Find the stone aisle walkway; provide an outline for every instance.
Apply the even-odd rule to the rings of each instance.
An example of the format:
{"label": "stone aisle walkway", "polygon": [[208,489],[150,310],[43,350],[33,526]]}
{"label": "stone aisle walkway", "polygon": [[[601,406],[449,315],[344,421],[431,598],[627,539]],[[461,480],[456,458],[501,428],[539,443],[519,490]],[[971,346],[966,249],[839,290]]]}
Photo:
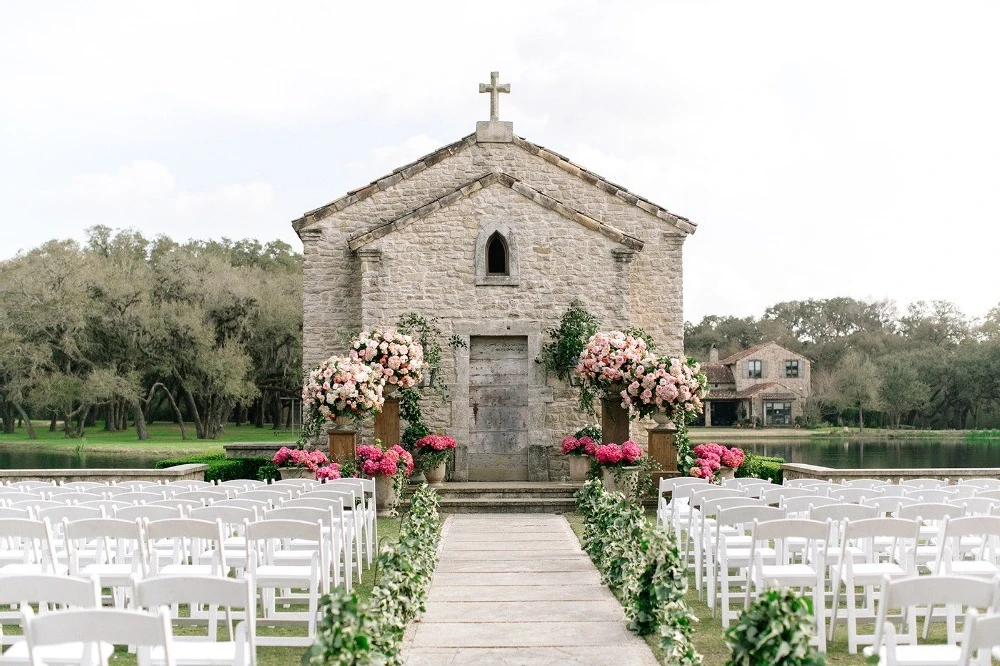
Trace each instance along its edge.
{"label": "stone aisle walkway", "polygon": [[450,516],[444,526],[441,556],[429,593],[424,617],[408,629],[403,650],[407,666],[471,665],[482,666],[520,666],[589,665],[644,666],[658,663],[644,641],[628,631],[622,607],[607,587],[601,584],[599,575],[563,516],[547,514],[473,514]]}

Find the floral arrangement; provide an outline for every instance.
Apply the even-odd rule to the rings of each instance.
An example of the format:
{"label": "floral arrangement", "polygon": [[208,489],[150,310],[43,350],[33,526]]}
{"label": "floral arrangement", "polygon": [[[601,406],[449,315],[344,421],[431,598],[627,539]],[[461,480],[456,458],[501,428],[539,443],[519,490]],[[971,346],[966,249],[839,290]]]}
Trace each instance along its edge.
{"label": "floral arrangement", "polygon": [[374,371],[379,373],[389,387],[411,388],[420,383],[425,366],[423,348],[409,335],[403,334],[392,328],[362,332],[352,343],[352,356],[370,365]]}
{"label": "floral arrangement", "polygon": [[384,381],[381,372],[373,370],[371,366],[354,357],[332,356],[317,367],[309,372],[302,390],[303,407],[309,413],[314,426],[341,416],[349,416],[356,417],[379,411],[384,403],[383,391]]}
{"label": "floral arrangement", "polygon": [[336,463],[331,463],[331,464],[317,468],[315,472],[315,478],[320,481],[340,479],[341,477],[339,465]]}
{"label": "floral arrangement", "polygon": [[710,479],[714,479],[716,471],[724,467],[736,469],[743,465],[745,458],[745,454],[743,450],[737,447],[730,448],[714,442],[696,445],[693,450],[695,460],[689,471],[689,476]]}
{"label": "floral arrangement", "polygon": [[708,380],[695,360],[655,356],[646,335],[637,330],[624,331],[598,332],[588,339],[574,372],[582,379],[581,406],[588,407],[593,397],[619,395],[622,400],[622,407],[628,409],[630,416],[644,416],[658,412],[665,413],[675,420],[688,421],[703,410],[703,400],[708,390]]}
{"label": "floral arrangement", "polygon": [[320,467],[329,463],[329,459],[322,451],[318,450],[307,451],[303,449],[291,449],[287,447],[281,447],[275,454],[272,459],[273,464],[279,468],[302,467],[308,468],[311,471],[316,472]]}
{"label": "floral arrangement", "polygon": [[606,467],[617,466],[629,466],[637,464],[643,456],[642,448],[635,442],[631,440],[627,440],[620,445],[611,443],[596,446],[594,454],[598,464]]}
{"label": "floral arrangement", "polygon": [[643,416],[658,412],[667,414],[672,418],[695,416],[703,411],[703,400],[708,391],[708,382],[698,363],[692,359],[685,359],[662,357],[658,358],[650,356],[632,365],[626,388],[622,392],[623,406]]}
{"label": "floral arrangement", "polygon": [[394,477],[398,475],[409,476],[414,470],[414,461],[410,453],[398,445],[394,445],[385,450],[377,444],[375,445],[361,445],[356,448],[356,454],[360,471],[367,476],[372,477],[379,476]]}
{"label": "floral arrangement", "polygon": [[417,451],[419,465],[422,471],[431,470],[446,462],[450,453],[456,446],[456,441],[452,436],[429,434],[416,441],[414,445]]}
{"label": "floral arrangement", "polygon": [[594,456],[598,447],[597,443],[589,436],[584,435],[580,437],[570,436],[565,437],[561,443],[561,453],[564,455],[585,456],[584,455]]}

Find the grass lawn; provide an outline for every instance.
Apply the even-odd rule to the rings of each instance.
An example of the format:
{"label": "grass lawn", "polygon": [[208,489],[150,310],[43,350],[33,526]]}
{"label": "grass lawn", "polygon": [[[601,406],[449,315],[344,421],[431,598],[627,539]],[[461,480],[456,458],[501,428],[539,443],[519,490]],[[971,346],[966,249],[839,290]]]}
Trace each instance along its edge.
{"label": "grass lawn", "polygon": [[229,423],[217,440],[199,440],[195,438],[194,424],[185,424],[187,440],[182,439],[179,426],[173,423],[151,423],[148,427],[151,439],[142,441],[138,440],[134,428],[114,433],[104,431],[102,423],[86,430],[83,438],[65,438],[62,429],[50,433],[48,422],[34,421],[37,438],[33,440],[28,438],[24,428],[18,428],[14,433],[6,434],[0,433],[0,448],[18,448],[29,447],[56,452],[90,451],[95,452],[123,452],[135,454],[163,455],[171,457],[206,452],[222,452],[222,444],[232,442],[294,442],[297,434],[287,431],[274,431],[268,428],[257,428],[252,425],[235,426]]}

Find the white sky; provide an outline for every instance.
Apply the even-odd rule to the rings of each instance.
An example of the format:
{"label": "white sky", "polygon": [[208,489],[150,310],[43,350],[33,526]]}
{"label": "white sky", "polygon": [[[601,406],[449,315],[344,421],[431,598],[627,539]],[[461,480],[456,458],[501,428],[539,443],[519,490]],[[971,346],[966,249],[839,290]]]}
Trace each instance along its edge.
{"label": "white sky", "polygon": [[282,2],[175,0],[165,2],[6,2],[0,10],[0,260],[54,238],[83,238],[83,229],[98,223],[176,238],[280,238],[301,249],[289,221],[405,163],[474,131],[475,121],[488,118],[488,96],[476,93],[495,68],[513,90],[501,100],[501,119],[513,120],[516,132],[700,224],[685,246],[685,317],[696,321],[706,314],[760,315],[767,305],[783,300],[834,297],[952,300],[973,317],[996,305],[1000,168],[999,2],[637,2],[594,0],[507,2]]}

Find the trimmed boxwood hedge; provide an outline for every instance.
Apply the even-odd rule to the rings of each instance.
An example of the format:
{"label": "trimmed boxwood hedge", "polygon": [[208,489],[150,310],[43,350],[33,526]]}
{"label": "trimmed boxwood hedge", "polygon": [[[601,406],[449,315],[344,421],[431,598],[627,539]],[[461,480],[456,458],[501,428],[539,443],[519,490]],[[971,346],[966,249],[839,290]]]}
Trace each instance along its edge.
{"label": "trimmed boxwood hedge", "polygon": [[205,473],[205,481],[225,481],[237,479],[260,479],[269,480],[277,478],[276,470],[269,458],[258,457],[238,458],[227,458],[224,453],[207,453],[158,461],[155,465],[156,469],[161,469],[184,464],[207,464],[208,468]]}
{"label": "trimmed boxwood hedge", "polygon": [[783,471],[780,466],[786,461],[783,458],[762,456],[746,452],[744,464],[737,469],[735,476],[741,478],[748,477],[766,479],[778,484],[783,483]]}

